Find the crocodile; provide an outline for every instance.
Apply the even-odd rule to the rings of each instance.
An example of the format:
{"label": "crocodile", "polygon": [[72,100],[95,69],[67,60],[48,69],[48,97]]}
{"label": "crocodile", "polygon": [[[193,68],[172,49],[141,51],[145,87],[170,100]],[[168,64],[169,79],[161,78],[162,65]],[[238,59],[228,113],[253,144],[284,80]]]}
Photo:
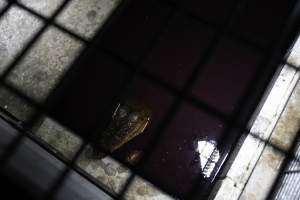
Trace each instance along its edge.
{"label": "crocodile", "polygon": [[[107,153],[112,153],[121,147],[125,144],[132,140],[137,136],[143,133],[146,128],[149,124],[151,116],[151,112],[149,108],[145,105],[139,102],[131,100],[128,100],[117,104],[116,108],[106,129],[100,134],[96,138],[94,142],[95,144],[92,148],[92,157],[94,158],[101,159],[106,156]],[[132,160],[132,158],[139,158],[141,156],[135,155],[128,155],[126,160],[131,163],[136,162],[135,159]],[[135,154],[139,151],[134,150],[134,154]],[[102,152],[105,151],[105,153]]]}

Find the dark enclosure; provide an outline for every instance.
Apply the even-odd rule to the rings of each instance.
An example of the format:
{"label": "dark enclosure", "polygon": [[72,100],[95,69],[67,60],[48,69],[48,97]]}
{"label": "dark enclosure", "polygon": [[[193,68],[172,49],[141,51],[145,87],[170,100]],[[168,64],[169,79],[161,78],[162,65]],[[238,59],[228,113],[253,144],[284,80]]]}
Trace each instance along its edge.
{"label": "dark enclosure", "polygon": [[[114,198],[122,198],[135,174],[144,178],[171,196],[181,199],[198,199],[207,198],[228,157],[241,135],[249,129],[251,119],[277,70],[285,63],[285,55],[298,34],[299,14],[296,1],[278,0],[240,0],[218,1],[186,0],[123,0],[104,26],[90,42],[73,33],[65,30],[69,34],[86,43],[87,47],[77,59],[58,85],[43,104],[35,102],[4,81],[19,59],[25,55],[20,55],[1,78],[2,84],[36,107],[38,111],[28,123],[24,124],[23,128],[28,131],[42,115],[47,114],[72,130],[87,142],[93,142],[93,138],[101,133],[106,129],[117,104],[128,99],[133,99],[146,105],[152,112],[151,121],[145,131],[114,152],[105,152],[125,165],[130,167],[134,173],[122,191]],[[201,163],[197,149],[201,140],[214,145],[211,155],[206,163]],[[124,158],[133,149],[142,152],[141,159],[134,165],[128,164]],[[74,166],[75,161],[71,161],[55,187],[50,189],[50,198],[54,197],[57,189],[66,177],[67,172]],[[25,135],[21,134],[5,156],[4,162]],[[47,26],[53,23],[54,16],[45,22]],[[10,1],[6,9],[15,2]],[[56,14],[64,7],[64,3]],[[215,166],[210,169],[211,163]],[[0,14],[4,15],[5,9]],[[218,157],[212,158],[217,153]]]}

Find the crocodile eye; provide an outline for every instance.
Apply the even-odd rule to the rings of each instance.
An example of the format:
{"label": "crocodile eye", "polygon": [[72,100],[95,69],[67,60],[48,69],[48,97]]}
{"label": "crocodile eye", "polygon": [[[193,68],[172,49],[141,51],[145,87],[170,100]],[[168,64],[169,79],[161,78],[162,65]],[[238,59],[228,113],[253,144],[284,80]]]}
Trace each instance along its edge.
{"label": "crocodile eye", "polygon": [[132,122],[136,122],[138,119],[138,115],[134,113],[135,114],[131,114],[129,118],[130,121]]}
{"label": "crocodile eye", "polygon": [[122,118],[126,117],[128,113],[127,109],[123,107],[121,107],[118,112],[119,117]]}

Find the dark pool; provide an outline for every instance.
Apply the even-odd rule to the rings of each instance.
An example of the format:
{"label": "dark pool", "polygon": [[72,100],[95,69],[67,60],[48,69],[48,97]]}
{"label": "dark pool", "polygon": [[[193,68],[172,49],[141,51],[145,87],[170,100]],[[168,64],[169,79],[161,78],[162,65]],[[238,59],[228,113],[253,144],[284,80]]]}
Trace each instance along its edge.
{"label": "dark pool", "polygon": [[[220,6],[216,6],[214,1],[178,0],[163,1],[133,0],[119,16],[112,22],[101,36],[96,47],[92,48],[88,54],[82,58],[77,68],[69,73],[69,78],[63,82],[63,86],[59,93],[57,104],[51,111],[51,115],[74,130],[83,137],[87,137],[96,130],[103,130],[109,121],[116,104],[123,99],[134,99],[148,106],[152,111],[151,122],[143,134],[139,135],[114,153],[115,158],[123,159],[130,151],[139,151],[144,153],[150,146],[154,148],[138,170],[143,176],[171,194],[183,198],[189,198],[190,192],[195,191],[194,184],[198,182],[196,190],[199,198],[207,196],[223,162],[241,131],[234,129],[228,129],[228,121],[233,117],[242,123],[244,119],[248,119],[256,105],[254,99],[266,82],[264,75],[275,69],[263,70],[262,62],[270,44],[275,39],[291,6],[284,1],[249,1],[229,28],[231,33],[222,37],[211,52],[210,48],[219,29],[223,25],[235,4],[235,0],[220,2]],[[195,80],[187,89],[186,84],[198,63],[202,63]],[[177,109],[168,120],[169,124],[163,128],[161,124],[169,114],[175,104]],[[246,99],[242,97],[250,87],[251,95]],[[136,67],[145,71],[134,75],[133,73]],[[179,104],[176,105],[178,95],[184,96]],[[245,40],[236,39],[233,35],[237,35]],[[208,108],[212,108],[215,112],[210,112]],[[243,40],[251,41],[251,45]],[[252,44],[259,46],[257,50]],[[186,89],[184,93],[180,93],[182,89]],[[163,130],[159,134],[156,130]],[[197,105],[195,101],[202,102]],[[177,9],[174,5],[181,8]]]}

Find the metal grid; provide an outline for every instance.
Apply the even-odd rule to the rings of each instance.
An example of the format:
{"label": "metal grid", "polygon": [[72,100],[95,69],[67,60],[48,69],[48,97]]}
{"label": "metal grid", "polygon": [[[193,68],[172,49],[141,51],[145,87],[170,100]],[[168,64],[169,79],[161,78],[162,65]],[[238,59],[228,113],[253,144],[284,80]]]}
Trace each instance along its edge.
{"label": "metal grid", "polygon": [[[146,152],[141,161],[134,167],[129,167],[133,172],[120,193],[116,196],[96,183],[98,186],[116,199],[122,199],[128,188],[136,175],[138,175],[148,180],[152,180],[141,172],[140,168],[147,159],[156,145],[164,131],[168,126],[180,107],[185,102],[189,102],[204,111],[222,120],[227,124],[224,130],[222,142],[228,143],[227,136],[234,130],[239,133],[248,132],[248,124],[251,114],[247,115],[246,119],[241,121],[239,118],[248,99],[254,95],[252,99],[251,108],[252,113],[259,103],[263,95],[279,64],[287,64],[283,58],[289,46],[293,41],[298,31],[297,28],[299,24],[299,13],[297,9],[292,11],[279,39],[274,40],[270,47],[266,48],[259,45],[233,33],[229,29],[237,18],[237,15],[242,12],[247,2],[246,0],[239,0],[232,7],[229,15],[226,19],[224,24],[220,26],[206,21],[192,14],[181,6],[169,1],[162,1],[159,3],[170,5],[171,11],[168,17],[167,24],[176,11],[181,12],[212,28],[215,32],[214,38],[205,54],[200,58],[182,89],[177,89],[160,79],[141,69],[140,66],[143,62],[147,53],[142,58],[135,67],[133,65],[106,49],[100,49],[122,63],[132,71],[131,75],[124,86],[116,96],[120,96],[130,86],[131,82],[135,77],[140,76],[158,84],[172,93],[176,98],[165,117],[157,128],[155,135],[146,148]],[[256,84],[250,84],[244,92],[234,113],[230,116],[207,104],[196,99],[188,94],[188,91],[195,82],[201,72],[202,67],[206,64],[211,57],[221,39],[226,36],[233,38],[263,54],[264,58],[261,63],[253,78],[250,82],[254,83],[259,82],[263,83],[261,88],[256,88]],[[12,142],[0,160],[2,167],[7,162],[14,153],[26,135],[43,146],[41,142],[29,133],[34,123],[56,106],[57,98],[58,94],[64,89],[59,86],[52,91],[54,95],[50,95],[44,103],[40,103],[23,93],[18,89],[6,82],[6,77],[12,72],[15,67],[26,55],[31,48],[50,25],[55,27],[72,37],[84,43],[86,47],[78,58],[74,62],[68,73],[59,80],[63,81],[76,73],[77,69],[84,60],[88,58],[90,52],[98,48],[97,43],[110,26],[127,7],[131,1],[124,0],[118,7],[110,18],[91,41],[81,36],[54,22],[56,18],[61,12],[71,1],[65,0],[54,13],[51,17],[45,17],[17,1],[9,0],[4,8],[0,13],[0,19],[12,6],[16,6],[30,13],[44,22],[42,27],[26,44],[20,52],[2,74],[0,80],[2,86],[8,89],[23,99],[38,110],[32,118],[21,127],[23,134],[19,134],[17,138]],[[89,141],[85,140],[71,161],[62,160],[66,163],[66,168],[45,194],[45,199],[52,199],[56,194],[71,170],[74,169],[84,176],[92,181],[90,177],[79,170],[75,165],[76,161],[85,148]],[[193,184],[195,185],[184,199],[192,199],[196,197],[198,188],[202,182],[201,178]],[[168,194],[168,189],[158,183],[153,183]],[[90,134],[98,134],[104,127],[100,127]],[[261,74],[265,73],[267,76],[262,79]],[[154,44],[158,38],[150,42]],[[160,30],[157,35],[161,34],[163,30]],[[236,136],[235,143],[237,142],[238,138]],[[297,3],[295,8],[299,8]],[[170,196],[175,196],[171,192]],[[270,66],[268,69],[264,66]],[[121,161],[122,164],[127,165]]]}
{"label": "metal grid", "polygon": [[269,194],[268,199],[295,199],[299,198],[299,194],[298,190],[299,186],[299,174],[298,176],[299,170],[299,132],[298,130],[298,135],[296,139],[294,141],[291,148],[290,149],[287,153],[286,157],[280,172]]}

